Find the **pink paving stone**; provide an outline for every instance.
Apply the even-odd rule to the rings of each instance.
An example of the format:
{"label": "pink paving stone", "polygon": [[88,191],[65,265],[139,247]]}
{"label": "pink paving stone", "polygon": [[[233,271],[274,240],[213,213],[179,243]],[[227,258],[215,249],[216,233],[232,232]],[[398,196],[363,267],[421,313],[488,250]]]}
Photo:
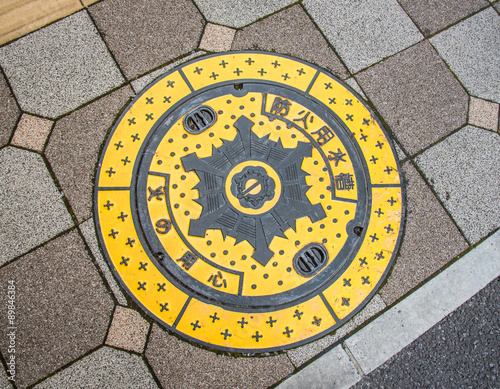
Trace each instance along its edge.
{"label": "pink paving stone", "polygon": [[217,52],[229,51],[231,47],[236,30],[226,27],[209,23],[206,25],[204,33],[201,40],[199,48],[203,50]]}
{"label": "pink paving stone", "polygon": [[117,305],[113,318],[106,342],[107,345],[114,346],[139,353],[143,352],[150,325],[147,321],[143,319],[137,311],[119,306]]}
{"label": "pink paving stone", "polygon": [[53,124],[52,120],[45,119],[27,114],[23,114],[18,124],[12,140],[10,144],[23,147],[40,152],[42,151]]}
{"label": "pink paving stone", "polygon": [[499,122],[499,104],[491,102],[481,99],[475,97],[471,97],[469,105],[469,124],[487,129],[494,131],[497,131]]}

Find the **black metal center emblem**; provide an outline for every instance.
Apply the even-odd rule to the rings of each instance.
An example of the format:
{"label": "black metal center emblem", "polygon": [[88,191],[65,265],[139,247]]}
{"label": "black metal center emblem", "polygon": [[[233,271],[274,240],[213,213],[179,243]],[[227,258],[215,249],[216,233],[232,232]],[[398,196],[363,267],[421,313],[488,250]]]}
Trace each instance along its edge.
{"label": "black metal center emblem", "polygon": [[261,207],[265,202],[274,198],[275,194],[275,181],[269,176],[264,168],[257,166],[249,166],[244,168],[242,172],[235,175],[232,180],[231,189],[232,194],[240,200],[240,203],[243,207],[257,209]]}

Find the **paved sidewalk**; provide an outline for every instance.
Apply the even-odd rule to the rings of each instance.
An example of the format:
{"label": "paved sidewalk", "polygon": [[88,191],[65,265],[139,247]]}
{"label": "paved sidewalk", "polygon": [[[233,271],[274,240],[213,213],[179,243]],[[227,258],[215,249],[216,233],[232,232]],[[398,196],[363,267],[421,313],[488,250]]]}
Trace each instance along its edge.
{"label": "paved sidewalk", "polygon": [[[475,353],[474,372],[462,379],[465,386],[472,377],[479,386],[498,386],[498,327],[491,323],[498,314],[498,279],[498,247],[500,220],[500,142],[499,122],[500,80],[500,1],[474,0],[373,0],[353,1],[289,0],[218,1],[198,0],[89,0],[70,5],[50,20],[42,17],[12,20],[23,29],[11,36],[5,29],[0,54],[0,305],[5,308],[15,284],[15,341],[6,308],[0,316],[1,387],[83,387],[156,388],[238,387],[261,388],[279,385],[291,387],[303,377],[309,386],[320,385],[319,374],[308,376],[308,370],[337,368],[347,372],[345,386],[371,387],[400,385],[423,386],[433,377],[427,373],[399,375],[393,372],[427,360],[442,366],[448,378],[461,363],[457,354],[475,351],[444,342],[442,351],[427,346],[434,338],[459,336],[462,331],[476,335],[481,352]],[[358,91],[382,120],[397,149],[406,186],[407,205],[406,224],[401,247],[389,277],[370,303],[346,325],[315,342],[274,355],[250,357],[216,353],[189,343],[161,328],[142,312],[117,284],[97,244],[92,211],[95,169],[104,142],[120,112],[143,87],[176,65],[204,54],[231,50],[262,50],[291,55],[323,67]],[[407,328],[394,329],[393,338],[403,340],[392,349],[378,352],[363,362],[360,339],[404,307],[409,318],[416,312],[439,312],[410,336]],[[432,285],[445,308],[426,305],[425,294]],[[463,296],[463,301],[443,299],[442,281],[449,287],[448,293]],[[476,272],[479,281],[468,290],[466,271]],[[466,318],[468,308],[486,319],[489,324]],[[448,318],[444,318],[485,286],[484,290]],[[15,378],[11,369],[11,357],[15,355]],[[480,372],[482,359],[490,370]],[[496,343],[496,354],[486,349]],[[443,377],[442,386],[454,386]],[[450,282],[455,270],[458,283]],[[482,273],[485,264],[492,265]]]}

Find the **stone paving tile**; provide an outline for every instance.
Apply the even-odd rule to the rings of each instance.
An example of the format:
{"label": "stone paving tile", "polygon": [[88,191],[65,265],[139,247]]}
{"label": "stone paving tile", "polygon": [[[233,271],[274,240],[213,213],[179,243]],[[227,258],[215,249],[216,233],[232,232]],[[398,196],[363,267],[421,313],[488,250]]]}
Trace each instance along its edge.
{"label": "stone paving tile", "polygon": [[146,349],[145,355],[155,374],[164,388],[250,388],[255,389],[268,387],[289,375],[294,369],[292,365],[285,354],[267,357],[234,357],[211,352],[192,345],[169,334],[154,323]]}
{"label": "stone paving tile", "polygon": [[215,23],[237,28],[247,25],[265,16],[275,12],[294,2],[294,0],[254,0],[250,1],[240,0],[194,0],[194,1],[208,21]]}
{"label": "stone paving tile", "polygon": [[412,155],[442,138],[466,123],[469,97],[466,92],[428,42],[422,42],[356,75],[356,79],[407,152]]}
{"label": "stone paving tile", "polygon": [[433,34],[446,27],[472,14],[489,5],[488,0],[448,0],[444,1],[426,0],[398,0],[399,3],[426,36]]}
{"label": "stone paving tile", "polygon": [[296,5],[242,29],[237,32],[232,46],[232,50],[239,50],[252,49],[276,52],[293,56],[316,64],[329,70],[334,74],[343,79],[348,76],[347,71],[329,45],[300,5]]}
{"label": "stone paving tile", "polygon": [[395,0],[368,0],[362,1],[340,0],[328,2],[320,0],[305,0],[303,3],[309,13],[345,62],[350,71],[354,73],[404,49],[420,41],[423,37],[411,20]]}
{"label": "stone paving tile", "polygon": [[305,363],[328,347],[336,342],[354,330],[370,318],[385,308],[387,306],[378,294],[373,297],[373,298],[357,315],[338,329],[337,329],[333,335],[326,336],[318,340],[288,351],[287,352],[288,355],[293,364],[297,367]]}
{"label": "stone paving tile", "polygon": [[494,9],[490,7],[431,38],[431,42],[468,91],[474,96],[500,103],[500,43],[500,16]]}
{"label": "stone paving tile", "polygon": [[18,119],[20,115],[20,111],[8,85],[2,73],[0,71],[0,148],[7,144]]}
{"label": "stone paving tile", "polygon": [[11,147],[0,150],[0,238],[1,245],[0,256],[0,265],[24,253],[69,228],[73,225],[71,218],[51,177],[40,155],[30,152]]}
{"label": "stone paving tile", "polygon": [[94,172],[99,155],[99,149],[104,140],[107,132],[113,123],[122,107],[133,94],[131,88],[127,86],[105,96],[57,121],[52,132],[46,150],[46,155],[59,182],[78,220],[83,221],[92,216],[92,208]]}
{"label": "stone paving tile", "polygon": [[493,131],[497,131],[499,127],[499,104],[480,99],[473,97],[471,97],[469,105],[469,124],[479,127],[485,128]]}
{"label": "stone paving tile", "polygon": [[100,2],[88,8],[98,28],[127,78],[132,79],[192,50],[197,48],[204,26],[203,18],[190,0],[163,1],[159,0],[109,0]]}
{"label": "stone paving tile", "polygon": [[197,51],[181,59],[163,67],[141,77],[131,82],[133,88],[136,93],[138,93],[154,80],[175,67],[190,60],[203,55],[207,53],[203,51]]}
{"label": "stone paving tile", "polygon": [[106,388],[135,389],[158,388],[152,376],[143,360],[138,355],[131,355],[123,351],[112,349],[108,347],[103,347],[58,373],[35,386],[36,389],[71,388]]}
{"label": "stone paving tile", "polygon": [[468,245],[434,195],[416,170],[410,162],[405,162],[402,168],[406,185],[407,205],[405,231],[398,255],[390,273],[379,293],[387,305],[390,305],[413,288],[433,274],[462,252],[467,249]]}
{"label": "stone paving tile", "polygon": [[208,23],[205,27],[204,33],[201,40],[199,47],[200,49],[209,51],[218,52],[229,51],[231,47],[236,30],[223,26]]}
{"label": "stone paving tile", "polygon": [[106,344],[138,353],[142,353],[144,350],[147,335],[149,330],[150,324],[145,320],[141,316],[137,311],[119,306],[117,306],[115,310],[113,318],[106,341]]}
{"label": "stone paving tile", "polygon": [[[11,384],[7,374],[3,367],[4,366],[0,367],[0,389],[11,389],[13,388]],[[9,373],[9,377],[11,376]],[[15,377],[12,378],[15,379]]]}
{"label": "stone paving tile", "polygon": [[111,271],[109,265],[103,257],[99,246],[95,230],[94,220],[91,218],[80,224],[79,228],[99,267],[119,304],[125,306],[127,305],[127,301]]}
{"label": "stone paving tile", "polygon": [[16,128],[16,130],[12,139],[11,144],[23,147],[40,152],[42,151],[53,124],[53,121],[34,116],[27,114],[23,114]]}
{"label": "stone paving tile", "polygon": [[416,162],[431,184],[445,206],[471,243],[475,243],[496,229],[500,227],[500,152],[500,137],[495,133],[470,126],[467,126],[425,152],[417,158]]}
{"label": "stone paving tile", "polygon": [[22,38],[6,46],[0,48],[0,62],[12,86],[21,108],[25,111],[52,118],[57,117],[105,93],[121,84],[124,80],[85,10],[81,11]]}
{"label": "stone paving tile", "polygon": [[[7,296],[6,289],[9,281],[14,279],[16,287],[16,337],[17,341],[16,356],[17,365],[16,384],[18,388],[32,384],[103,343],[112,313],[113,303],[86,251],[82,241],[77,232],[74,230],[49,242],[43,246],[0,269],[0,283],[4,292],[0,294],[0,304],[7,306]],[[0,348],[3,355],[7,355],[8,338],[3,335],[0,339]],[[8,328],[7,315],[0,315],[0,325],[4,328]]]}

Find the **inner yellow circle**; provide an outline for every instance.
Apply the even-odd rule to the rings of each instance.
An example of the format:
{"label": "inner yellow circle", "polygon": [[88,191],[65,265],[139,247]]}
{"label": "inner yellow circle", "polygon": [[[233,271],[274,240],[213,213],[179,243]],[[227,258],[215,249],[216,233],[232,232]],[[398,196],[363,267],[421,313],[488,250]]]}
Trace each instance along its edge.
{"label": "inner yellow circle", "polygon": [[[231,205],[240,212],[250,215],[258,215],[267,212],[273,208],[279,200],[281,196],[281,189],[282,191],[281,181],[276,171],[269,165],[263,162],[251,160],[236,165],[229,173],[226,179],[225,188],[226,195]],[[265,169],[270,178],[274,179],[275,185],[275,194],[273,199],[265,202],[261,208],[255,209],[243,207],[240,203],[238,198],[231,193],[231,185],[233,176],[241,171],[248,166],[261,167]],[[247,188],[254,184],[257,180],[252,179],[247,182],[245,186]],[[251,194],[257,194],[261,189],[259,185],[256,188],[252,189]]]}

